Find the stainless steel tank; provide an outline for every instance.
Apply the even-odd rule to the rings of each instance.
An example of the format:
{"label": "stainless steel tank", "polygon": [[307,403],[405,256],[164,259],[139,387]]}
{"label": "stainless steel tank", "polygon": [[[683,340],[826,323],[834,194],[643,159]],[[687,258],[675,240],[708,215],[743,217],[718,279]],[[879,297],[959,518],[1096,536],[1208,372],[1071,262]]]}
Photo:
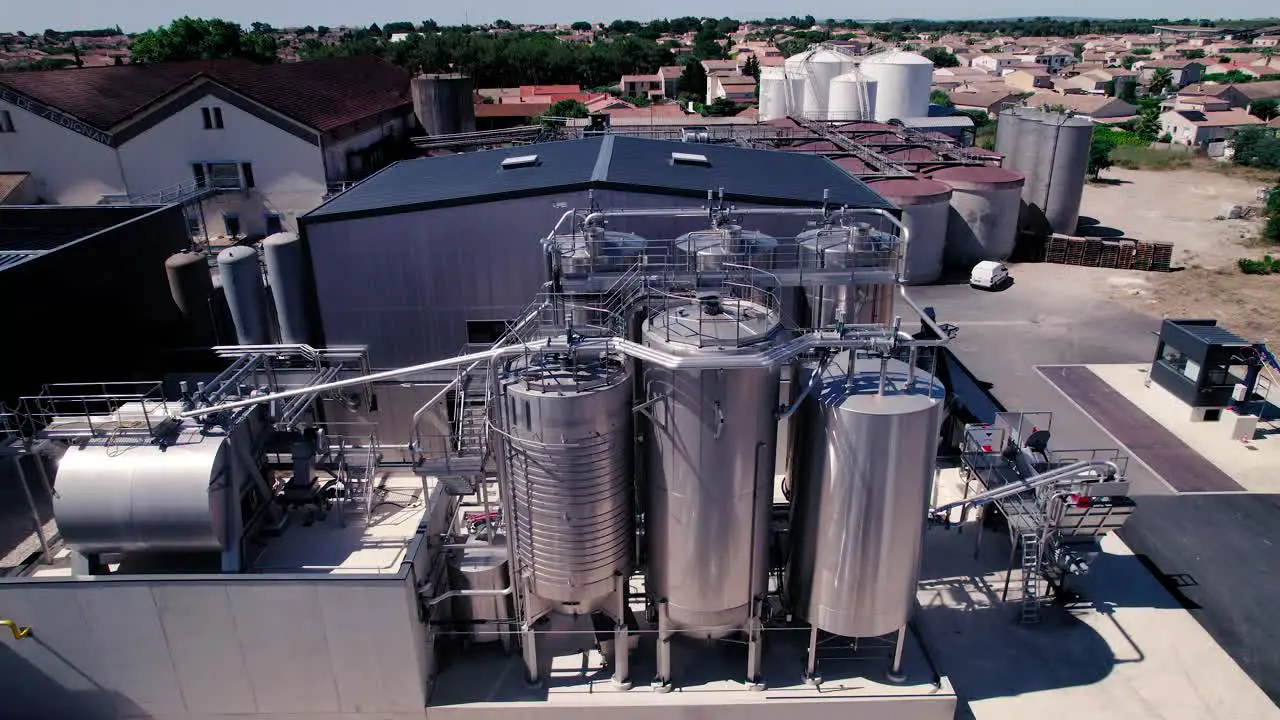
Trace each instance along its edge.
{"label": "stainless steel tank", "polygon": [[71,548],[83,553],[153,551],[219,551],[225,548],[229,488],[237,486],[231,480],[232,451],[224,438],[189,433],[162,450],[150,445],[124,448],[113,444],[95,444],[70,448],[58,463],[54,511],[62,537]]}
{"label": "stainless steel tank", "polygon": [[1046,112],[1024,107],[1021,113],[1023,119],[1019,129],[1018,151],[1015,165],[1005,167],[1020,172],[1025,179],[1021,194],[1023,204],[1019,226],[1024,231],[1043,235],[1048,229],[1045,211],[1049,177],[1055,149],[1055,127],[1045,122]]}
{"label": "stainless steel tank", "polygon": [[[507,549],[500,536],[496,538],[496,544],[474,540],[467,541],[465,548],[452,551],[449,561],[449,582],[451,590],[471,590],[500,591],[508,587],[509,579]],[[453,598],[453,620],[472,622],[471,639],[476,642],[500,641],[502,636],[499,628],[494,625],[495,621],[510,621],[513,617],[512,595],[470,595]]]}
{"label": "stainless steel tank", "polygon": [[1021,191],[1024,183],[1024,176],[1015,171],[989,166],[957,166],[937,171],[930,176],[952,188],[951,209],[945,254],[949,263],[967,268],[982,260],[1004,261],[1010,257],[1016,245]]}
{"label": "stainless steel tank", "polygon": [[744,229],[736,225],[725,225],[719,227],[691,232],[680,236],[674,241],[675,259],[678,267],[701,271],[723,271],[726,264],[749,265],[763,270],[772,267],[773,254],[778,244],[776,239],[758,231]]}
{"label": "stainless steel tank", "polygon": [[[833,225],[802,232],[796,239],[802,268],[850,270],[861,268],[896,271],[900,246],[898,238],[876,230],[866,223],[857,222],[846,225]],[[841,320],[847,324],[866,324],[888,322],[892,314],[894,282],[854,284],[850,283],[813,285],[805,286],[804,293],[809,311],[809,324],[813,327],[828,327]]]}
{"label": "stainless steel tank", "polygon": [[166,275],[174,303],[184,320],[191,344],[198,346],[210,346],[216,344],[211,299],[213,295],[212,277],[206,253],[184,251],[168,257],[165,262]]}
{"label": "stainless steel tank", "polygon": [[995,150],[1004,157],[1003,167],[1016,169],[1017,158],[1021,137],[1021,126],[1024,119],[1021,113],[1025,108],[1008,108],[1000,112],[997,117],[997,128]]}
{"label": "stainless steel tank", "polygon": [[1084,184],[1086,179],[1093,132],[1093,122],[1085,118],[1060,116],[1055,116],[1056,144],[1046,189],[1045,212],[1048,228],[1051,232],[1074,235],[1077,230]]}
{"label": "stainless steel tank", "polygon": [[296,234],[281,232],[265,238],[262,243],[267,274],[280,332],[280,342],[287,344],[306,344],[310,342],[306,296],[307,290],[308,266],[300,237]]}
{"label": "stainless steel tank", "polygon": [[909,231],[909,238],[905,251],[906,255],[903,282],[912,285],[932,283],[941,277],[952,193],[951,188],[937,181],[917,177],[884,179],[870,184],[873,190],[902,209],[902,221]]}
{"label": "stainless steel tank", "polygon": [[[728,370],[672,370],[648,366],[643,374],[649,402],[648,497],[646,532],[648,543],[648,590],[657,601],[664,601],[672,627],[701,637],[718,637],[743,626],[751,615],[753,602],[766,588],[768,564],[766,546],[771,505],[777,429],[775,414],[778,402],[780,369],[775,367]],[[779,317],[772,309],[747,300],[709,299],[663,310],[647,321],[643,339],[647,346],[678,355],[728,355],[765,350],[779,335]]]}
{"label": "stainless steel tank", "polygon": [[565,357],[542,357],[517,360],[504,378],[502,425],[506,434],[506,459],[515,514],[511,529],[524,584],[532,595],[546,602],[549,609],[569,614],[588,614],[600,609],[617,587],[615,576],[629,574],[633,555],[632,414],[632,381],[624,363],[612,358],[579,359],[576,363]]}
{"label": "stainless steel tank", "polygon": [[[826,632],[849,637],[881,636],[904,626],[914,605],[925,521],[942,416],[943,386],[920,372],[910,379],[906,363],[890,360],[883,394],[879,393],[881,364],[879,359],[857,359],[850,368],[850,353],[843,353],[825,367],[817,387],[803,402],[796,439],[792,508],[792,553],[787,580],[794,610],[804,619]],[[818,369],[810,367],[802,381],[808,381]]]}
{"label": "stainless steel tank", "polygon": [[642,259],[648,242],[638,235],[593,227],[584,229],[581,233],[558,235],[552,238],[553,249],[558,256],[562,272],[567,275],[578,275],[593,272],[615,272],[625,270]]}
{"label": "stainless steel tank", "polygon": [[238,345],[269,344],[271,339],[268,328],[264,285],[257,250],[248,246],[233,246],[222,250],[217,257],[221,283],[236,331]]}

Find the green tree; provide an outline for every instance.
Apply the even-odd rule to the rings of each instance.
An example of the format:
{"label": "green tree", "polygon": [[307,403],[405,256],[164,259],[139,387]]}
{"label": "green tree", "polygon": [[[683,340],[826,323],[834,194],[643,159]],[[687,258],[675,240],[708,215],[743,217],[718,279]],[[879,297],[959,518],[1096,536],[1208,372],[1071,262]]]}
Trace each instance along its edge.
{"label": "green tree", "polygon": [[1148,91],[1154,95],[1162,94],[1173,86],[1173,81],[1172,71],[1168,68],[1157,68],[1152,75],[1147,87]]}
{"label": "green tree", "polygon": [[735,115],[743,110],[746,106],[740,105],[722,97],[705,106],[703,114],[709,116],[730,116]]}
{"label": "green tree", "polygon": [[929,48],[919,53],[924,57],[932,61],[936,68],[958,67],[960,63],[957,57],[952,53],[943,48]]}
{"label": "green tree", "polygon": [[939,89],[935,89],[931,91],[930,98],[930,103],[935,105],[948,106],[952,106],[952,101],[950,95],[945,90]]}
{"label": "green tree", "polygon": [[74,64],[78,67],[83,67],[84,63],[78,48],[74,42],[71,45],[71,49],[73,53]]}
{"label": "green tree", "polygon": [[749,76],[753,78],[758,82],[760,78],[761,70],[758,59],[752,53],[743,65],[742,72],[743,76]]}
{"label": "green tree", "polygon": [[276,47],[274,37],[263,33],[245,33],[238,24],[216,19],[182,17],[175,20],[168,26],[142,32],[133,38],[130,48],[132,61],[136,63],[151,63],[184,60],[208,60],[228,58],[245,58],[261,62],[274,62]]}
{"label": "green tree", "polygon": [[1161,132],[1162,128],[1159,116],[1160,112],[1158,107],[1148,107],[1141,110],[1134,126],[1134,133],[1140,138],[1148,143],[1156,141]]}
{"label": "green tree", "polygon": [[1269,169],[1280,169],[1280,139],[1274,129],[1255,127],[1248,127],[1240,130],[1234,135],[1234,163],[1241,165]]}
{"label": "green tree", "polygon": [[551,105],[545,114],[550,117],[577,118],[586,118],[589,114],[589,110],[584,104],[577,100],[573,99],[564,99]]}
{"label": "green tree", "polygon": [[706,99],[707,87],[707,74],[700,61],[693,60],[686,63],[677,83],[678,91],[694,96],[700,101]]}
{"label": "green tree", "polygon": [[578,32],[584,32],[592,30],[592,24],[585,21],[576,21],[570,26],[573,31]]}
{"label": "green tree", "polygon": [[1205,51],[1201,49],[1192,49],[1184,52],[1183,55],[1186,59],[1202,59],[1206,57]]}
{"label": "green tree", "polygon": [[1254,102],[1250,107],[1249,113],[1254,116],[1265,121],[1280,117],[1280,103],[1275,99],[1265,99]]}
{"label": "green tree", "polygon": [[1100,173],[1113,165],[1111,154],[1117,143],[1108,133],[1095,133],[1091,143],[1087,173],[1094,180],[1099,179]]}

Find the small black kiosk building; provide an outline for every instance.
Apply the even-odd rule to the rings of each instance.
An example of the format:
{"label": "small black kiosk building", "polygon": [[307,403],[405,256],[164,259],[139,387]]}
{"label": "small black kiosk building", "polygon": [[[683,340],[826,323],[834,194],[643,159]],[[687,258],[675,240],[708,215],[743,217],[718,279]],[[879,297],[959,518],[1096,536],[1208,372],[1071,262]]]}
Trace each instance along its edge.
{"label": "small black kiosk building", "polygon": [[1231,406],[1234,385],[1247,384],[1257,375],[1248,369],[1257,363],[1255,350],[1251,342],[1219,326],[1215,319],[1165,319],[1162,324],[1158,344],[1149,377],[1168,391],[1194,408],[1221,408]]}

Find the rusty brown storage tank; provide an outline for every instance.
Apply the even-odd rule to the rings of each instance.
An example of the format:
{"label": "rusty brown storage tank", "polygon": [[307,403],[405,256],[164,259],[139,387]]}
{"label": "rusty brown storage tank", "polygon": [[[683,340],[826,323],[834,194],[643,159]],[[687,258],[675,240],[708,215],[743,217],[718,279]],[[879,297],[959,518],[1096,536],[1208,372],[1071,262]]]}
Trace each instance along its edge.
{"label": "rusty brown storage tank", "polygon": [[950,187],[940,182],[925,178],[913,177],[909,178],[890,178],[870,183],[873,190],[902,209],[902,221],[908,230],[908,242],[906,247],[905,271],[903,281],[908,284],[925,284],[937,281],[942,274],[952,191]]}
{"label": "rusty brown storage tank", "polygon": [[967,266],[982,260],[1007,260],[1013,252],[1016,239],[1022,189],[1026,179],[1020,172],[989,166],[961,166],[942,169],[932,174],[932,178],[952,188],[951,209],[948,227],[945,257],[948,264]]}

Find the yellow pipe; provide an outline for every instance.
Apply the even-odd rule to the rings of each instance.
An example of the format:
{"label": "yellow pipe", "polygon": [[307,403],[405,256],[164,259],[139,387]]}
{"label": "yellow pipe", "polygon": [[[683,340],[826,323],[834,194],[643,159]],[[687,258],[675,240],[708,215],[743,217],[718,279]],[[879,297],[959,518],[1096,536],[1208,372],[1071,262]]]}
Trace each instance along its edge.
{"label": "yellow pipe", "polygon": [[21,626],[11,620],[4,619],[0,621],[0,626],[7,626],[16,640],[24,639],[30,635],[31,631],[31,627]]}

